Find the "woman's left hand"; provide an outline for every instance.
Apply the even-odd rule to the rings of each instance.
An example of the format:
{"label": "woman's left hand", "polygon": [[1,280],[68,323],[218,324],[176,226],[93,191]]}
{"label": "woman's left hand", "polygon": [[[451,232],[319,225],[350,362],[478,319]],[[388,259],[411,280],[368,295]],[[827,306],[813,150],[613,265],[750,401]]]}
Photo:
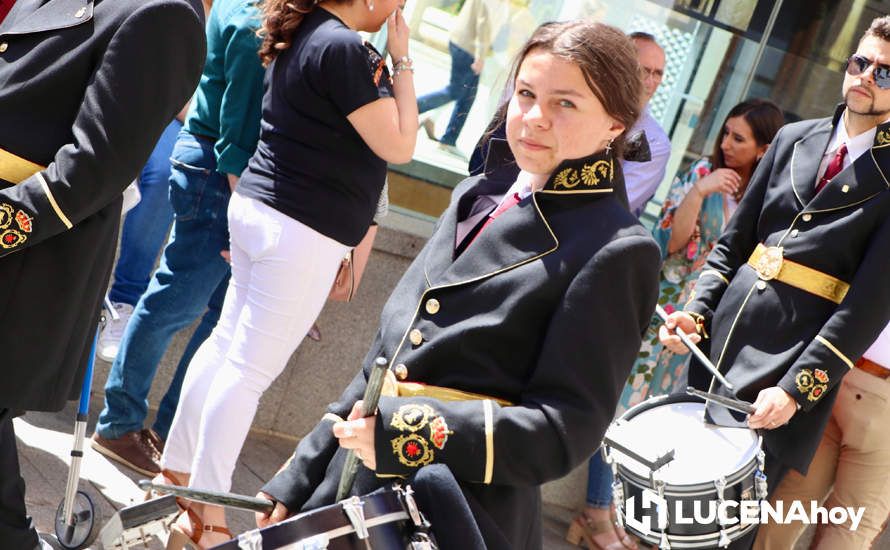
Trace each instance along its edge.
{"label": "woman's left hand", "polygon": [[789,422],[797,410],[796,401],[782,388],[775,386],[760,391],[754,404],[755,412],[748,417],[748,426],[752,429],[766,429],[771,430],[783,426]]}
{"label": "woman's left hand", "polygon": [[401,8],[397,8],[390,16],[387,20],[387,48],[394,62],[404,57],[408,56],[409,44],[409,35],[410,31],[406,22],[402,14]]}
{"label": "woman's left hand", "polygon": [[348,417],[347,421],[335,423],[333,427],[333,435],[338,438],[340,447],[353,450],[366,467],[371,470],[376,470],[376,459],[374,441],[375,426],[377,419],[376,415],[368,417],[361,418],[362,401],[357,401]]}

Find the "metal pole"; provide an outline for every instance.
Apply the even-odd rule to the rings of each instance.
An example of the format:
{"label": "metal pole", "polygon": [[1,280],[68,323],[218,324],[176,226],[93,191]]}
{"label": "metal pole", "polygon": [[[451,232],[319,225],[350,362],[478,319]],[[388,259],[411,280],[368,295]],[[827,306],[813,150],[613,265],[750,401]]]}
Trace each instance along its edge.
{"label": "metal pole", "polygon": [[774,27],[775,23],[784,0],[776,0],[764,31],[761,41],[759,43],[752,68],[747,77],[738,100],[744,100],[747,96],[756,71]]}

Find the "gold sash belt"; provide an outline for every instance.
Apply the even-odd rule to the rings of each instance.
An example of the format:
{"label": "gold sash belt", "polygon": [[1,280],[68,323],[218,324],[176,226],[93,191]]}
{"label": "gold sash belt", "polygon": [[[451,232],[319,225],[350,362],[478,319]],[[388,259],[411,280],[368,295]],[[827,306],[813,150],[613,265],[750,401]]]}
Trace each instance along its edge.
{"label": "gold sash belt", "polygon": [[746,263],[756,271],[761,279],[766,281],[774,279],[828,300],[838,304],[842,301],[849,289],[849,284],[830,275],[784,258],[782,247],[768,247],[759,243]]}
{"label": "gold sash belt", "polygon": [[482,394],[467,392],[451,388],[436,386],[413,382],[395,382],[397,389],[397,395],[401,397],[428,397],[446,401],[489,400],[493,401],[503,406],[511,406],[512,403],[503,399]]}
{"label": "gold sash belt", "polygon": [[0,178],[13,183],[18,184],[39,171],[46,168],[0,148]]}

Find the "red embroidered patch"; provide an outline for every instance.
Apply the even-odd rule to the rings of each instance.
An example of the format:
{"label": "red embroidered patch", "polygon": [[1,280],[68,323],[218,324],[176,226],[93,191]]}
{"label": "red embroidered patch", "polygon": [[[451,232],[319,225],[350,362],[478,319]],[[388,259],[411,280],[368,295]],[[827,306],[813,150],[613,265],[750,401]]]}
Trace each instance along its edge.
{"label": "red embroidered patch", "polygon": [[416,442],[409,442],[405,447],[405,451],[406,455],[412,458],[415,458],[422,452]]}
{"label": "red embroidered patch", "polygon": [[444,418],[439,416],[430,421],[430,440],[437,449],[443,449],[448,439],[448,436],[454,432],[449,430],[446,422]]}
{"label": "red embroidered patch", "polygon": [[17,224],[21,230],[30,233],[32,230],[32,222],[33,218],[30,217],[21,210],[16,211],[15,219]]}
{"label": "red embroidered patch", "polygon": [[826,372],[820,369],[816,369],[814,373],[814,376],[818,382],[825,384],[829,381],[829,378]]}
{"label": "red embroidered patch", "polygon": [[2,248],[9,249],[17,246],[26,240],[26,236],[15,229],[8,229],[1,234],[0,235],[0,245]]}

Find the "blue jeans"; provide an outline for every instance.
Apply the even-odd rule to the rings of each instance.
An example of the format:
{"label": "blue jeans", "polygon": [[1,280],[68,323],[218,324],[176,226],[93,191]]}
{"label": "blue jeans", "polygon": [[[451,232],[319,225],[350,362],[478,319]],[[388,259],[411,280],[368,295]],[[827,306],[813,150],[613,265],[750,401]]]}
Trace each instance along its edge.
{"label": "blue jeans", "polygon": [[479,75],[475,74],[471,67],[474,61],[473,55],[449,41],[449,50],[451,57],[451,65],[450,82],[446,88],[421,96],[418,100],[418,111],[422,113],[454,101],[455,105],[445,132],[439,141],[444,144],[455,145],[458,137],[461,132],[465,122],[476,96],[479,80]]}
{"label": "blue jeans", "polygon": [[184,352],[170,386],[162,401],[153,428],[165,439],[179,399],[179,392],[185,372],[193,354],[210,333],[218,320],[230,272],[229,264],[220,256],[220,251],[229,248],[227,209],[230,193],[226,175],[217,172],[213,144],[183,131],[179,135],[171,157],[170,200],[174,214],[174,226],[160,263],[145,293],[138,302],[123,335],[120,350],[113,364],[105,386],[105,407],[99,417],[96,430],[105,438],[117,438],[128,432],[141,429],[147,413],[149,389],[161,359],[175,333],[188,326],[207,310]]}
{"label": "blue jeans", "polygon": [[147,288],[152,271],[173,219],[173,213],[168,200],[169,179],[171,171],[170,158],[177,135],[182,127],[181,123],[174,119],[165,129],[138,178],[138,186],[141,196],[140,202],[126,214],[121,233],[120,251],[114,271],[114,280],[109,292],[109,299],[114,302],[122,302],[134,306]]}
{"label": "blue jeans", "polygon": [[612,488],[613,478],[611,468],[604,460],[600,448],[591,456],[588,466],[588,475],[587,494],[586,501],[589,506],[595,508],[609,508],[612,502]]}

